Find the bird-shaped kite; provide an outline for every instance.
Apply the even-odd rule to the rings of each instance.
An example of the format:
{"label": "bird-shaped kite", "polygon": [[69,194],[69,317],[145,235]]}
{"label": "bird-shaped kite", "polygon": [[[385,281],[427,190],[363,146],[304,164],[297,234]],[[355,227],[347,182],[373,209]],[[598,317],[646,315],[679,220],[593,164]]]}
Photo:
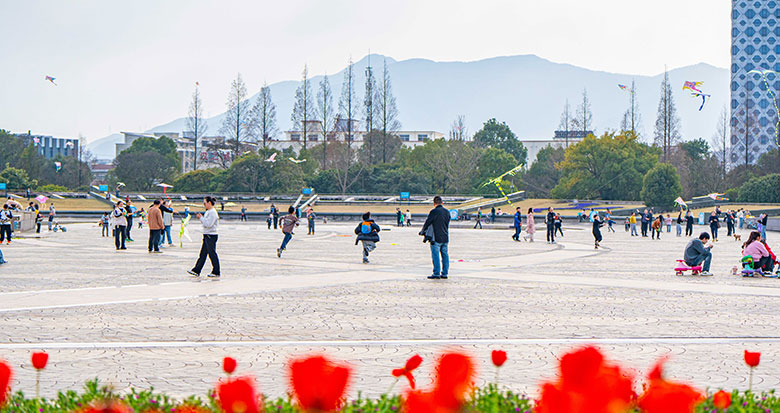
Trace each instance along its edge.
{"label": "bird-shaped kite", "polygon": [[58,173],[61,170],[62,164],[61,162],[57,161],[54,162],[55,168],[55,169]]}
{"label": "bird-shaped kite", "polygon": [[276,160],[277,153],[274,153],[265,160],[265,162],[269,162],[273,163],[277,161]]}
{"label": "bird-shaped kite", "polygon": [[706,99],[710,97],[712,95],[701,93],[697,93],[693,92],[692,95],[694,97],[700,97],[702,98],[702,102],[700,107],[699,110],[700,111],[702,110],[706,102]]}
{"label": "bird-shaped kite", "polygon": [[306,161],[306,160],[307,159],[299,160],[292,157],[287,158],[292,162],[297,164],[302,163]]}
{"label": "bird-shaped kite", "polygon": [[692,91],[693,92],[704,93],[698,88],[700,88],[703,83],[704,82],[699,81],[693,82],[689,81],[685,81],[682,89],[683,91],[687,89]]}
{"label": "bird-shaped kite", "polygon": [[46,75],[48,76],[45,76],[45,80],[49,81],[50,82],[56,86],[55,79],[54,77],[50,76]]}
{"label": "bird-shaped kite", "polygon": [[730,199],[726,197],[725,198],[725,193],[711,193],[707,195],[710,198],[717,201],[727,201]]}
{"label": "bird-shaped kite", "polygon": [[628,90],[626,85],[620,84],[618,84],[618,86],[621,90],[626,91]]}

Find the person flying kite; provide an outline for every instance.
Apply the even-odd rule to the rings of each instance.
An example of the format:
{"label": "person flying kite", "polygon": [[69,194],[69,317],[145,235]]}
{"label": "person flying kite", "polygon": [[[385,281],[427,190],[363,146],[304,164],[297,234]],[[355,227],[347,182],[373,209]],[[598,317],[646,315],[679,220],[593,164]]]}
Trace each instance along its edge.
{"label": "person flying kite", "polygon": [[55,79],[54,77],[50,76],[46,75],[48,76],[45,76],[45,80],[49,81],[50,82],[56,86]]}
{"label": "person flying kite", "polygon": [[685,81],[682,90],[684,91],[687,89],[693,92],[704,93],[700,90],[700,86],[704,83],[700,81],[693,82],[689,81]]}

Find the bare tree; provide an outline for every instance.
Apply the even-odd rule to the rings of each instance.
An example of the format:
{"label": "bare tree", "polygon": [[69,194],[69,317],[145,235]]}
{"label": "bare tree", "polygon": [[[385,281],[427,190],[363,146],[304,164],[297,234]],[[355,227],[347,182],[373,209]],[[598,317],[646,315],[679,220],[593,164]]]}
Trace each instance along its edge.
{"label": "bare tree", "polygon": [[383,61],[383,68],[381,77],[377,85],[373,104],[375,113],[374,118],[378,124],[382,132],[381,141],[382,163],[388,162],[389,152],[395,141],[392,138],[393,133],[398,131],[402,125],[398,119],[399,112],[396,104],[396,100],[392,91],[392,85],[386,59]]}
{"label": "bare tree", "polygon": [[199,157],[198,147],[201,139],[205,134],[208,126],[203,117],[203,104],[200,96],[198,83],[196,83],[195,89],[192,95],[192,99],[189,107],[187,121],[187,127],[192,133],[194,148],[193,171],[198,169],[197,164]]}
{"label": "bare tree", "polygon": [[435,151],[431,157],[425,159],[425,162],[430,169],[440,171],[445,180],[443,191],[450,193],[463,193],[471,187],[472,183],[471,179],[477,167],[482,156],[483,151],[463,141],[448,141],[442,143],[441,149]]}
{"label": "bare tree", "polygon": [[[365,93],[363,105],[363,110],[365,118],[367,136],[374,128],[374,94],[377,88],[376,85],[376,80],[373,73],[373,69],[370,63],[370,54],[365,72],[366,78],[365,89]],[[373,163],[374,157],[373,139],[369,140],[364,140],[363,144],[366,148],[363,149],[368,153],[366,159],[369,163]]]}
{"label": "bare tree", "polygon": [[317,116],[321,120],[322,124],[323,139],[322,144],[322,169],[326,168],[328,153],[327,155],[328,135],[333,125],[334,112],[332,91],[327,74],[325,75],[319,84],[319,88],[317,94]]}
{"label": "bare tree", "polygon": [[575,121],[572,116],[568,99],[566,99],[559,126],[559,130],[565,132],[565,145],[568,149],[569,142],[569,138],[570,132],[573,126]]}
{"label": "bare tree", "polygon": [[362,172],[362,163],[358,171],[353,171],[352,167],[356,157],[352,148],[352,144],[354,140],[354,125],[353,117],[359,110],[359,105],[356,96],[354,85],[355,76],[354,71],[354,65],[350,57],[349,63],[345,71],[341,94],[339,102],[339,115],[336,121],[336,127],[345,135],[345,143],[343,153],[340,157],[342,160],[339,165],[335,170],[336,177],[343,194],[356,182]]}
{"label": "bare tree", "polygon": [[468,131],[465,125],[465,115],[457,115],[456,119],[452,122],[449,134],[450,140],[464,141],[468,140]]}
{"label": "bare tree", "polygon": [[582,132],[583,136],[588,133],[592,131],[592,120],[591,103],[587,93],[587,89],[584,89],[583,91],[581,103],[577,105],[576,117],[574,120],[574,124],[578,130]]}
{"label": "bare tree", "polygon": [[227,140],[227,144],[232,147],[232,160],[237,159],[241,154],[241,142],[246,140],[249,130],[248,124],[249,118],[249,104],[246,100],[247,90],[240,73],[232,83],[231,88],[226,105],[228,109],[225,116],[222,127],[220,130],[225,136]]}
{"label": "bare tree", "polygon": [[632,80],[631,88],[629,91],[629,106],[623,116],[623,119],[620,126],[621,131],[631,131],[635,136],[639,137],[639,131],[641,123],[641,115],[639,111],[636,95],[636,90],[635,81]]}
{"label": "bare tree", "polygon": [[265,148],[269,140],[273,139],[274,135],[278,132],[276,116],[276,106],[272,100],[270,87],[265,83],[261,89],[256,102],[252,109],[250,127],[251,134],[255,137],[255,140],[261,139],[263,147]]}
{"label": "bare tree", "polygon": [[295,97],[295,102],[291,119],[294,125],[294,128],[300,124],[303,136],[303,149],[307,149],[307,139],[308,121],[313,118],[314,109],[314,105],[312,101],[314,98],[311,88],[311,82],[308,75],[308,68],[306,64],[302,74],[302,81],[300,85],[296,90]]}
{"label": "bare tree", "polygon": [[722,175],[721,179],[725,180],[728,165],[729,141],[731,131],[729,123],[730,121],[728,108],[725,104],[717,121],[716,132],[711,141],[715,156],[718,158],[721,165]]}
{"label": "bare tree", "polygon": [[672,147],[681,140],[680,125],[680,119],[676,112],[676,108],[672,94],[671,83],[670,83],[668,71],[665,71],[661,86],[661,95],[659,101],[654,137],[654,144],[662,148],[663,161],[667,161],[671,152]]}

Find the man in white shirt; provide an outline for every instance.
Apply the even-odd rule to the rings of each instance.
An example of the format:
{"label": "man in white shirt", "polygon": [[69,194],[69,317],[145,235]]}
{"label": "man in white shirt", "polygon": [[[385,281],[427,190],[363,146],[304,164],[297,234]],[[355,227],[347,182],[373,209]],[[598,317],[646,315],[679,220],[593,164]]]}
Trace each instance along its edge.
{"label": "man in white shirt", "polygon": [[214,208],[216,200],[210,196],[206,196],[203,203],[206,210],[204,214],[196,213],[196,217],[200,220],[203,227],[203,239],[199,257],[194,268],[187,273],[198,278],[207,258],[207,255],[212,265],[212,270],[208,277],[211,278],[219,278],[221,274],[219,260],[216,251],[216,245],[218,237],[218,227],[219,217],[217,212]]}

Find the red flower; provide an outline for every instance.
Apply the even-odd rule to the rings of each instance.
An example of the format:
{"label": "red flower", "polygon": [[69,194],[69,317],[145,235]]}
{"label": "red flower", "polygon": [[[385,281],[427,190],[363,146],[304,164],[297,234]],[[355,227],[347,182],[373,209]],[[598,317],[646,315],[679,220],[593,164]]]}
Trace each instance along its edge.
{"label": "red flower", "polygon": [[290,383],[294,394],[301,408],[305,411],[331,411],[339,409],[342,403],[349,384],[352,369],[346,365],[339,365],[323,356],[312,356],[292,361],[290,365]]}
{"label": "red flower", "polygon": [[34,352],[31,357],[32,364],[35,369],[40,370],[44,369],[47,364],[49,356],[46,352]]}
{"label": "red flower", "polygon": [[750,352],[746,350],[744,352],[744,359],[747,365],[753,368],[759,365],[761,353],[759,352]]}
{"label": "red flower", "polygon": [[230,357],[225,357],[223,360],[223,368],[224,372],[228,374],[232,374],[235,370],[237,366],[237,362],[234,358]]}
{"label": "red flower", "polygon": [[403,409],[404,413],[454,413],[459,411],[473,385],[475,370],[473,361],[469,356],[458,353],[448,353],[440,357],[438,362],[434,387],[432,391],[410,391],[405,395]]}
{"label": "red flower", "polygon": [[501,367],[505,363],[507,359],[507,355],[505,351],[501,350],[493,350],[491,354],[491,358],[493,363],[496,367]]}
{"label": "red flower", "polygon": [[257,413],[260,411],[258,403],[258,397],[255,388],[255,382],[253,378],[249,377],[239,377],[220,382],[217,386],[216,390],[218,403],[225,413]]}
{"label": "red flower", "polygon": [[731,394],[724,391],[720,390],[713,395],[713,406],[719,409],[724,409],[728,408],[731,404]]}
{"label": "red flower", "polygon": [[10,382],[12,375],[12,371],[10,365],[0,359],[0,408],[4,405],[8,393],[10,389]]}
{"label": "red flower", "polygon": [[685,384],[668,381],[663,378],[663,364],[666,360],[665,358],[660,360],[656,364],[648,376],[650,383],[645,392],[639,399],[638,405],[644,413],[691,413],[695,408],[703,399],[703,394],[694,388]]}
{"label": "red flower", "polygon": [[606,363],[600,351],[594,347],[585,347],[566,354],[561,358],[559,365],[559,376],[556,382],[547,382],[542,385],[541,396],[537,404],[536,413],[601,413],[626,412],[635,396],[633,390],[632,377],[618,366],[613,366]]}
{"label": "red flower", "polygon": [[411,389],[415,389],[415,380],[412,374],[413,370],[419,367],[422,362],[422,357],[418,355],[415,355],[410,358],[407,361],[404,368],[400,369],[392,369],[392,375],[397,378],[401,376],[405,376],[409,382]]}
{"label": "red flower", "polygon": [[107,400],[109,401],[94,402],[89,406],[77,411],[79,413],[132,413],[133,410],[122,402],[115,400]]}
{"label": "red flower", "polygon": [[437,404],[434,396],[434,392],[410,391],[404,396],[402,413],[458,413],[459,409],[451,409]]}

